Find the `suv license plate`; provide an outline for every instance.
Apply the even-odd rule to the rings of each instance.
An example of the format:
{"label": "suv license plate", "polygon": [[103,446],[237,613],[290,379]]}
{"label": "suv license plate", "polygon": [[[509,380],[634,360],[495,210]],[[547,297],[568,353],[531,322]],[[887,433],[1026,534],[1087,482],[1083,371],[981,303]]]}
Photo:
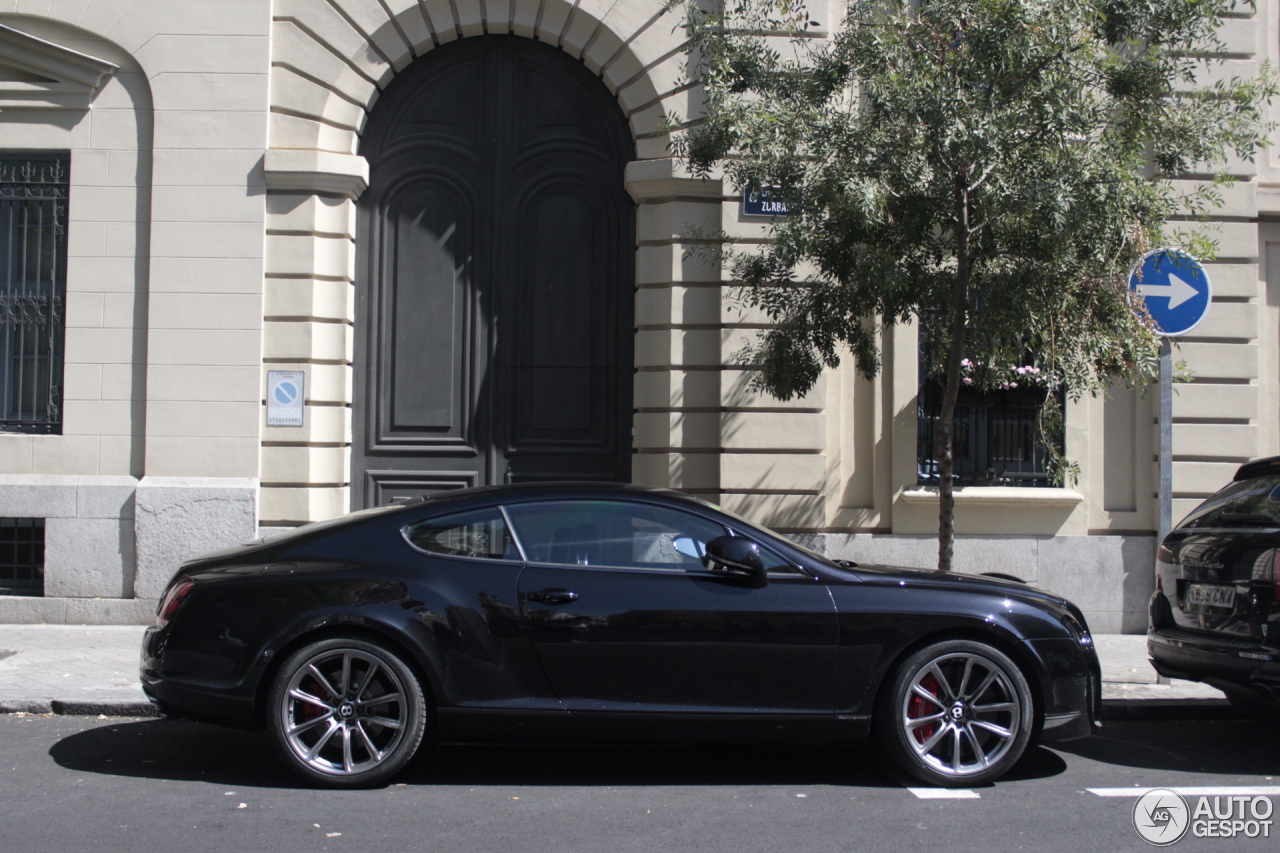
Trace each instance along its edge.
{"label": "suv license plate", "polygon": [[1185,602],[1188,607],[1193,609],[1210,608],[1221,608],[1230,609],[1234,607],[1235,588],[1227,585],[1189,584],[1187,590]]}

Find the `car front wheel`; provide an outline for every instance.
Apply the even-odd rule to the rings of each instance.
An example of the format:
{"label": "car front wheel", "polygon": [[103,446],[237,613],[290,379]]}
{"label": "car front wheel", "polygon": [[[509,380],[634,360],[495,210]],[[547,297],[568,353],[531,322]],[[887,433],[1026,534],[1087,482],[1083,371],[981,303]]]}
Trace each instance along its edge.
{"label": "car front wheel", "polygon": [[880,740],[890,759],[907,773],[928,784],[953,787],[986,783],[1001,777],[1019,760],[1029,741],[1033,726],[1033,706],[1029,686],[1017,666],[1004,653],[984,643],[955,639],[923,648],[904,661],[889,679],[878,706],[877,725]]}
{"label": "car front wheel", "polygon": [[382,783],[403,768],[417,750],[425,730],[427,706],[421,686],[411,669],[394,653],[378,644],[359,639],[333,638],[308,645],[289,657],[278,671],[269,693],[268,726],[276,750],[293,770],[310,781],[329,787],[358,787]]}

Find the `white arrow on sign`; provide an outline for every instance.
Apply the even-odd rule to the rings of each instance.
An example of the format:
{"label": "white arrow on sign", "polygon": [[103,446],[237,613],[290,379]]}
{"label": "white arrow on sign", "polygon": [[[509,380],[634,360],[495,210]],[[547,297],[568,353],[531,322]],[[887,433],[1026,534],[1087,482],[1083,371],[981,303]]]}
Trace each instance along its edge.
{"label": "white arrow on sign", "polygon": [[1144,298],[1157,297],[1169,298],[1168,309],[1173,310],[1198,294],[1198,290],[1175,274],[1169,273],[1169,284],[1139,284],[1137,290]]}

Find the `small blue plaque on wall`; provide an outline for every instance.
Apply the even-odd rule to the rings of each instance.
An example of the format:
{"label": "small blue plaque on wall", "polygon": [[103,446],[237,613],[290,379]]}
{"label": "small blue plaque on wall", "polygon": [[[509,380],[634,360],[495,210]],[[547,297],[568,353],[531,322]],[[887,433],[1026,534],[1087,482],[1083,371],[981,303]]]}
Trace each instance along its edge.
{"label": "small blue plaque on wall", "polygon": [[304,395],[305,373],[301,371],[268,371],[267,396],[267,425],[273,427],[302,427],[304,414]]}

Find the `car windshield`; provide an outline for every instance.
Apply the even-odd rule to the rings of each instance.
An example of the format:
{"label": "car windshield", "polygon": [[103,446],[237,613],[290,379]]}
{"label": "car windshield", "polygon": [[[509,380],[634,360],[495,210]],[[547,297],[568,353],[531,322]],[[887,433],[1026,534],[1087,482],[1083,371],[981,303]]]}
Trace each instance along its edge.
{"label": "car windshield", "polygon": [[828,565],[837,565],[830,558],[816,552],[756,522],[751,521],[723,507],[689,494],[689,497],[702,504],[743,524],[749,529],[759,530],[803,553]]}
{"label": "car windshield", "polygon": [[1280,526],[1280,475],[1271,475],[1231,483],[1194,510],[1180,526],[1187,528],[1272,526]]}

